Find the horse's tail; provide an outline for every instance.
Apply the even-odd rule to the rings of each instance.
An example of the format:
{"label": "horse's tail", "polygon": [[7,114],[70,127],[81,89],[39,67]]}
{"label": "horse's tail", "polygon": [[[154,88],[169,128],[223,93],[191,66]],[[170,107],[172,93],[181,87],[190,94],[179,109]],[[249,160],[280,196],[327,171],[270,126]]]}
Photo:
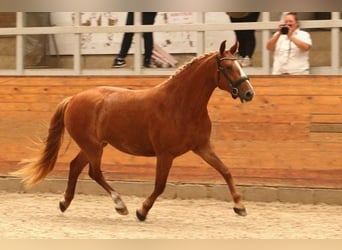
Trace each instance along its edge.
{"label": "horse's tail", "polygon": [[53,169],[57,159],[60,148],[63,142],[64,128],[65,128],[64,119],[64,114],[71,97],[68,97],[58,104],[55,112],[50,121],[50,125],[48,131],[48,135],[46,139],[43,143],[44,145],[43,149],[40,154],[37,158],[29,159],[23,159],[19,164],[24,166],[20,169],[11,173],[12,175],[23,178],[22,182],[24,182],[25,186],[30,187],[36,184],[47,176]]}

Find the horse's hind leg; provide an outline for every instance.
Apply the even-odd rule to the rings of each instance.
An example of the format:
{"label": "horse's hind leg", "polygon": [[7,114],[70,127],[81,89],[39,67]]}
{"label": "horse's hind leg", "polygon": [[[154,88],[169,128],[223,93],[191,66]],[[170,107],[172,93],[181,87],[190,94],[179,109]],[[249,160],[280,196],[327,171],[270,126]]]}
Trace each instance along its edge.
{"label": "horse's hind leg", "polygon": [[120,196],[106,181],[102,173],[100,168],[101,164],[101,160],[103,149],[102,147],[97,153],[93,151],[91,157],[90,157],[89,176],[94,180],[102,187],[104,188],[107,193],[111,196],[115,204],[115,208],[118,213],[122,215],[126,215],[129,213],[125,204],[122,200]]}
{"label": "horse's hind leg", "polygon": [[76,157],[71,161],[70,166],[68,182],[66,190],[64,194],[64,200],[59,203],[60,210],[63,212],[68,208],[71,202],[74,197],[75,189],[78,177],[88,162],[88,160],[84,153],[81,150]]}
{"label": "horse's hind leg", "polygon": [[225,166],[212,149],[209,143],[208,143],[197,148],[197,149],[193,151],[197,154],[204,160],[218,171],[223,177],[228,185],[229,188],[235,204],[234,207],[234,211],[239,215],[244,216],[248,215],[245,208],[241,201],[241,196],[237,191],[234,183],[233,178],[228,168]]}
{"label": "horse's hind leg", "polygon": [[149,211],[160,194],[162,194],[165,188],[168,176],[174,157],[170,155],[166,154],[166,155],[157,156],[157,162],[155,180],[155,185],[154,190],[150,196],[144,201],[141,208],[136,211],[136,215],[137,217],[140,221],[144,221]]}

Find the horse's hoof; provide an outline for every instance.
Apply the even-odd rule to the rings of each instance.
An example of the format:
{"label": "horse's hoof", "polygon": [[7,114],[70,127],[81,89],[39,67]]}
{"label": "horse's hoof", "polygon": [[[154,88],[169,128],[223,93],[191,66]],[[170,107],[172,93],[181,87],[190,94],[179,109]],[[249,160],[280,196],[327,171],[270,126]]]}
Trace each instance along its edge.
{"label": "horse's hoof", "polygon": [[245,208],[240,208],[234,207],[233,209],[235,213],[241,216],[247,216],[247,212]]}
{"label": "horse's hoof", "polygon": [[59,207],[61,211],[61,212],[65,212],[67,210],[67,206],[65,206],[65,203],[61,201],[59,203]]}
{"label": "horse's hoof", "polygon": [[128,215],[129,213],[129,212],[126,207],[122,208],[115,208],[118,214],[119,213],[121,215]]}
{"label": "horse's hoof", "polygon": [[146,220],[146,216],[143,216],[137,209],[136,211],[136,217],[141,221],[145,221]]}

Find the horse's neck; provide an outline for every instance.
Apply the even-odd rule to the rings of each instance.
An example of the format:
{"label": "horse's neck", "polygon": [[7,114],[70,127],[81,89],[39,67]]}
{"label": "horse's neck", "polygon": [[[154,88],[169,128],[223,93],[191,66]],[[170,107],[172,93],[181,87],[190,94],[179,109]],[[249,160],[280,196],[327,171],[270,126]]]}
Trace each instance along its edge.
{"label": "horse's neck", "polygon": [[200,60],[195,62],[191,65],[189,65],[180,72],[178,73],[165,84],[166,89],[169,100],[174,101],[178,108],[183,109],[188,109],[192,111],[196,111],[203,112],[206,108],[210,98],[213,92],[216,87],[216,75],[217,77],[215,59],[214,61],[211,55]]}

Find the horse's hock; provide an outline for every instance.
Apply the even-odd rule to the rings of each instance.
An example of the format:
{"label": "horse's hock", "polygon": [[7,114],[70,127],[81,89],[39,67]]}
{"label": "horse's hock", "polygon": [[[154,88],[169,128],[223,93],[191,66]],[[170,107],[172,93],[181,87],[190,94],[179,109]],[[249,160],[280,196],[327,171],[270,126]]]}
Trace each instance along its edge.
{"label": "horse's hock", "polygon": [[[213,94],[208,107],[213,124],[212,135],[212,142],[218,155],[229,167],[246,200],[258,200],[269,201],[276,200],[293,202],[342,204],[342,159],[341,155],[342,143],[342,76],[255,76],[250,78],[257,94],[251,103],[243,104],[231,99],[228,93],[217,89]],[[1,101],[0,140],[1,154],[0,159],[1,189],[15,191],[21,188],[19,181],[8,177],[9,172],[18,169],[17,163],[24,158],[29,158],[35,155],[32,140],[45,136],[49,120],[57,105],[63,98],[92,87],[106,85],[135,88],[149,88],[164,81],[167,77],[85,77],[0,77],[1,85]],[[169,177],[169,183],[165,196],[190,198],[207,197],[222,199],[229,199],[229,193],[226,189],[223,178],[213,169],[191,152],[176,159]],[[112,181],[119,191],[126,194],[145,195],[151,191],[154,179],[155,158],[136,157],[122,153],[107,146],[103,159],[103,171],[107,179]],[[76,153],[77,146],[67,138],[65,138],[64,147],[67,151],[62,150],[55,169],[49,175],[47,180],[35,189],[40,191],[63,192],[66,184],[69,163]],[[78,188],[78,192],[93,193],[99,190],[84,170]]]}

